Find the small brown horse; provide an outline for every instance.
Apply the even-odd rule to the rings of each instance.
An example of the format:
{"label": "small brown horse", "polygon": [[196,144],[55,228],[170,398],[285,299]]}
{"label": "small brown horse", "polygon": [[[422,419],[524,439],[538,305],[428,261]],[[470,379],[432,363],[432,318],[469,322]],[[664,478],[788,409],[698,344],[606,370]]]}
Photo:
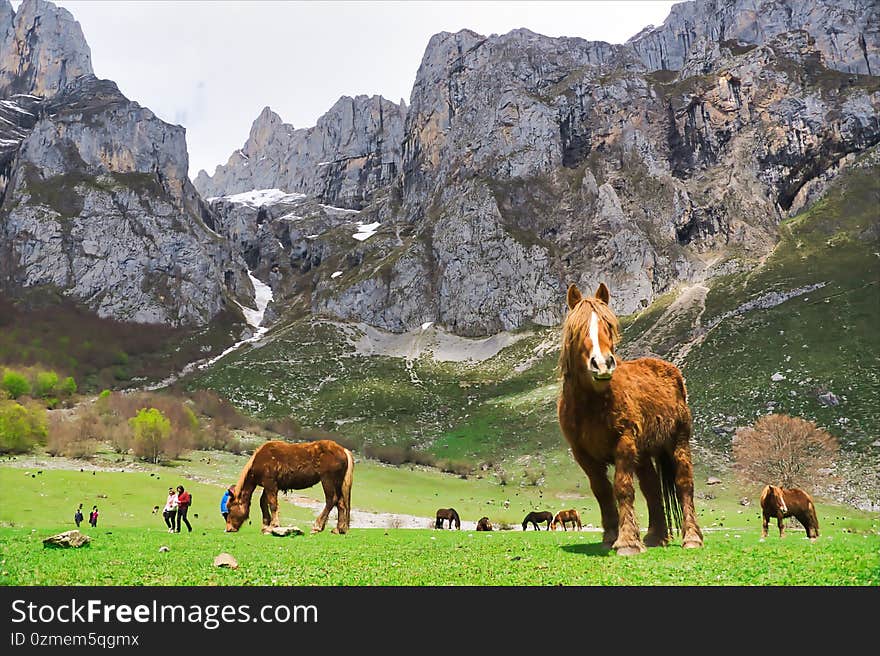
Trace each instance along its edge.
{"label": "small brown horse", "polygon": [[332,508],[337,508],[337,526],[332,532],[342,534],[348,532],[350,521],[350,499],[354,462],[352,452],[331,440],[321,440],[305,443],[290,443],[278,440],[266,442],[256,449],[242,471],[227,505],[227,532],[236,532],[249,514],[252,494],[257,486],[263,486],[260,502],[263,532],[269,532],[274,527],[279,525],[278,504],[278,491],[305,489],[321,482],[325,496],[325,506],[316,519],[312,529],[313,533],[322,531]]}
{"label": "small brown horse", "polygon": [[567,531],[566,523],[569,522],[572,524],[573,531],[576,525],[577,530],[581,530],[582,526],[579,514],[576,509],[567,509],[557,513],[549,527],[555,531],[559,525],[562,525],[563,529]]}
{"label": "small brown horse", "polygon": [[522,523],[523,531],[526,531],[529,524],[532,524],[535,530],[540,530],[539,524],[546,522],[548,526],[546,530],[550,530],[550,527],[553,520],[553,514],[548,511],[532,511],[526,515]]}
{"label": "small brown horse", "polygon": [[[613,349],[619,339],[619,323],[609,306],[610,293],[605,283],[600,283],[594,296],[585,297],[575,285],[569,286],[567,294],[568,313],[564,323],[559,364],[563,381],[558,402],[558,417],[561,429],[575,459],[584,471],[600,507],[603,530],[603,543],[623,556],[645,552],[645,546],[667,545],[673,524],[682,530],[682,547],[687,548],[702,547],[703,537],[697,522],[693,499],[693,470],[690,451],[692,421],[682,374],[673,364],[654,357],[618,362]],[[635,495],[633,482],[636,475],[647,502],[649,517],[647,534],[643,544],[634,512]],[[609,464],[615,466],[613,487],[606,474]]]}
{"label": "small brown horse", "polygon": [[443,528],[443,522],[447,520],[449,529],[452,529],[454,523],[456,529],[460,530],[461,524],[459,516],[457,512],[454,508],[442,508],[437,510],[435,527],[439,529]]}
{"label": "small brown horse", "polygon": [[488,518],[484,516],[478,520],[476,527],[476,531],[492,531],[493,527],[491,523]]}
{"label": "small brown horse", "polygon": [[819,526],[814,504],[810,495],[797,488],[784,488],[767,484],[762,491],[760,501],[763,515],[762,532],[762,539],[767,537],[769,521],[772,516],[777,518],[780,539],[784,537],[784,518],[794,516],[802,525],[805,529],[808,537],[812,542],[819,536]]}

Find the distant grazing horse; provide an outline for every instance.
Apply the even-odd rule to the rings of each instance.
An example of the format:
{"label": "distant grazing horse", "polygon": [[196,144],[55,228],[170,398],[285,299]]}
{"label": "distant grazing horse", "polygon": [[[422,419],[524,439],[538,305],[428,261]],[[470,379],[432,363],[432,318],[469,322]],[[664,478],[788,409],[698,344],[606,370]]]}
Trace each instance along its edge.
{"label": "distant grazing horse", "polygon": [[784,537],[784,518],[793,516],[803,525],[810,540],[815,540],[819,534],[819,526],[814,504],[810,495],[798,488],[784,488],[771,485],[766,485],[762,491],[760,501],[763,514],[762,533],[762,538],[767,538],[769,521],[772,516],[777,518],[780,539]]}
{"label": "distant grazing horse", "polygon": [[455,528],[460,530],[461,524],[459,516],[456,510],[452,508],[440,508],[436,514],[436,528],[442,529],[444,520],[447,520],[449,529],[452,529],[453,521],[455,525]]}
{"label": "distant grazing horse", "polygon": [[522,523],[523,531],[527,530],[527,526],[531,523],[534,527],[535,530],[540,530],[539,524],[546,522],[547,524],[547,530],[549,530],[553,519],[553,515],[550,511],[537,512],[539,511],[534,511],[527,514]]}
{"label": "distant grazing horse", "polygon": [[325,506],[316,519],[312,529],[313,533],[322,531],[332,508],[337,508],[337,526],[332,532],[342,534],[348,532],[350,521],[350,499],[354,462],[352,452],[331,440],[321,440],[305,443],[290,443],[278,440],[266,442],[256,449],[242,471],[227,505],[228,514],[226,532],[236,532],[249,514],[252,494],[257,486],[263,486],[260,503],[263,518],[262,529],[264,533],[279,525],[278,506],[278,491],[307,489],[320,481],[325,495]]}
{"label": "distant grazing horse", "polygon": [[559,525],[562,525],[563,529],[567,531],[566,525],[569,521],[572,525],[572,529],[576,526],[578,530],[581,530],[582,526],[579,514],[576,509],[567,509],[557,513],[549,527],[555,531]]}
{"label": "distant grazing horse", "polygon": [[476,531],[492,531],[493,529],[492,525],[488,518],[484,516],[478,520],[476,527]]}
{"label": "distant grazing horse", "polygon": [[[667,545],[673,524],[682,531],[682,547],[688,548],[702,547],[703,537],[697,522],[693,499],[693,470],[689,445],[692,429],[692,419],[683,378],[677,367],[666,361],[647,357],[629,361],[618,361],[613,348],[619,340],[618,320],[608,305],[610,294],[606,285],[601,282],[594,296],[584,297],[575,285],[569,286],[567,294],[568,313],[564,323],[559,364],[562,382],[558,403],[558,417],[561,429],[577,462],[587,475],[592,491],[600,506],[604,544],[623,556],[645,552],[645,546]],[[640,488],[647,501],[649,518],[647,535],[642,543],[634,511],[634,476],[638,476]],[[606,471],[609,465],[615,466],[613,488]]]}

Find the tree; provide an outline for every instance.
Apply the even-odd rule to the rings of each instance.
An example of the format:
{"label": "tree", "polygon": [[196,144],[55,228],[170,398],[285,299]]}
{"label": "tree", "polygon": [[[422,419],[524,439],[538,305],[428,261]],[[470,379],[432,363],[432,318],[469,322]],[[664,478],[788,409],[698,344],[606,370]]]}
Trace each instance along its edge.
{"label": "tree", "polygon": [[33,393],[36,398],[44,398],[52,396],[56,393],[56,389],[59,381],[58,375],[53,371],[41,371],[36,375],[33,387]]}
{"label": "tree", "polygon": [[171,429],[171,424],[161,411],[155,408],[141,408],[135,416],[128,420],[133,433],[135,454],[154,463],[158,463],[163,452],[164,445],[170,437]]}
{"label": "tree", "polygon": [[14,401],[0,401],[0,453],[25,453],[31,450],[36,443],[46,438],[47,434],[47,419],[45,409],[36,404],[30,404],[26,407]]}
{"label": "tree", "polygon": [[836,438],[810,421],[785,415],[771,414],[761,418],[751,427],[740,428],[735,434],[733,441],[734,468],[744,479],[761,484],[771,484],[788,487],[814,488],[818,480],[828,479],[839,448]]}
{"label": "tree", "polygon": [[12,399],[16,399],[22,396],[30,394],[30,385],[26,377],[22,374],[16,371],[10,370],[6,370],[3,375],[2,382],[2,386],[8,393]]}

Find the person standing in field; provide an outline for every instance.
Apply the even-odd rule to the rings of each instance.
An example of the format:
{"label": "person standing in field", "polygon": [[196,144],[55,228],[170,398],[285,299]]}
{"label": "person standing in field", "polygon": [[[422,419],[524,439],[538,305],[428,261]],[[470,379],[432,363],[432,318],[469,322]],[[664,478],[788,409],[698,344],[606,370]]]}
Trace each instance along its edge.
{"label": "person standing in field", "polygon": [[188,532],[192,532],[192,528],[187,518],[188,510],[192,502],[192,496],[188,491],[187,493],[182,485],[178,485],[177,490],[177,500],[178,504],[177,513],[176,532],[179,533],[181,528],[181,522],[185,523],[188,529]]}
{"label": "person standing in field", "polygon": [[90,525],[94,528],[97,526],[98,518],[98,514],[99,514],[97,506],[93,506],[92,512],[91,510],[89,520]]}
{"label": "person standing in field", "polygon": [[223,518],[225,522],[228,515],[228,502],[232,497],[234,493],[234,485],[229,485],[225,491],[220,504],[220,511]]}
{"label": "person standing in field", "polygon": [[166,503],[163,509],[163,518],[169,533],[175,532],[175,522],[178,506],[177,494],[173,487],[169,487]]}
{"label": "person standing in field", "polygon": [[82,504],[81,502],[75,511],[74,519],[78,529],[83,519]]}

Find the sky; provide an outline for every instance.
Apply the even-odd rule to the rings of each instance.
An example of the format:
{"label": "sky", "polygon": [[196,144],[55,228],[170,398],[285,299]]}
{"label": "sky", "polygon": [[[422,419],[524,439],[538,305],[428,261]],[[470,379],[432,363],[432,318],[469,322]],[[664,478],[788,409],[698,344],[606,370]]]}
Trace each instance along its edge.
{"label": "sky", "polygon": [[185,126],[192,179],[203,168],[210,174],[247,140],[251,124],[266,105],[297,129],[311,127],[342,95],[378,94],[397,103],[402,98],[409,104],[411,89],[428,40],[434,34],[467,28],[484,35],[501,34],[523,27],[548,36],[568,36],[621,44],[648,25],[661,25],[675,2],[658,0],[526,1],[356,1],[112,0],[52,0],[70,11],[80,24],[91,50],[94,73],[100,78],[113,80],[127,97],[150,109],[164,121]]}

